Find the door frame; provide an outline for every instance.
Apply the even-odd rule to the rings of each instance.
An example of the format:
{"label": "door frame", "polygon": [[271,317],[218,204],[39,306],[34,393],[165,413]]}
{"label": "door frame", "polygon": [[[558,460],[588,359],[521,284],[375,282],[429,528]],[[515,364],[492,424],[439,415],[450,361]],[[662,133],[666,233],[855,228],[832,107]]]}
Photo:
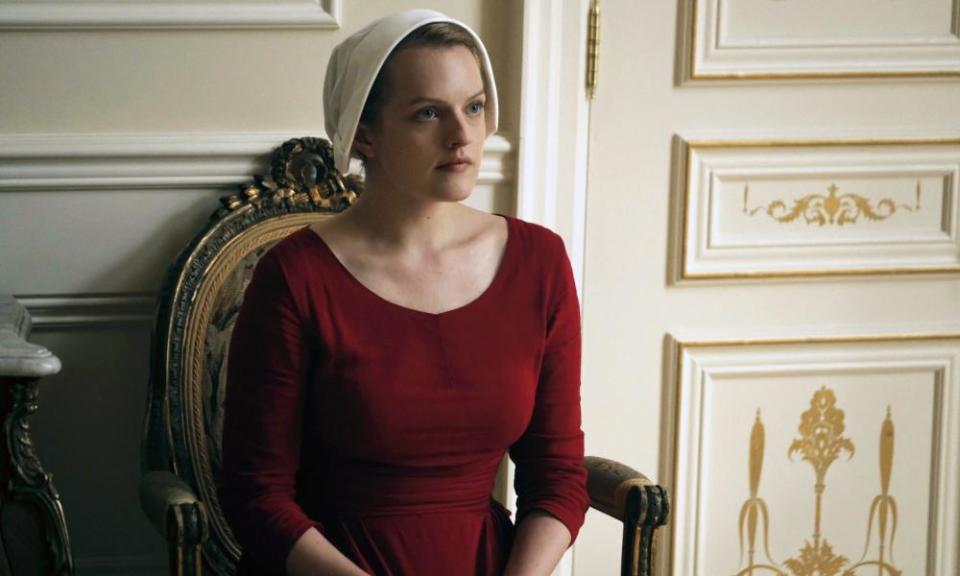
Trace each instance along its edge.
{"label": "door frame", "polygon": [[[586,228],[586,200],[588,176],[589,106],[586,88],[586,47],[589,0],[524,0],[523,10],[519,123],[515,213],[517,217],[546,226],[562,236],[570,259],[582,310],[583,306],[583,283]],[[508,509],[516,510],[516,495],[513,489],[515,473],[513,463],[508,460],[503,484]],[[555,576],[573,576],[572,547],[562,559],[555,572]]]}

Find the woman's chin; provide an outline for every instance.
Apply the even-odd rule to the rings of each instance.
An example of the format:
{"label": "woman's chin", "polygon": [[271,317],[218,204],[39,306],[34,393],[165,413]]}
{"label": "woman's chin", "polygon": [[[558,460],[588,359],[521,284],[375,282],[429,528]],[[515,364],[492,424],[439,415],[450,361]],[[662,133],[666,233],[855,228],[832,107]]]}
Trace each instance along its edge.
{"label": "woman's chin", "polygon": [[440,183],[435,189],[436,193],[435,196],[450,201],[459,201],[467,199],[474,191],[476,184],[476,178],[462,177],[453,179]]}

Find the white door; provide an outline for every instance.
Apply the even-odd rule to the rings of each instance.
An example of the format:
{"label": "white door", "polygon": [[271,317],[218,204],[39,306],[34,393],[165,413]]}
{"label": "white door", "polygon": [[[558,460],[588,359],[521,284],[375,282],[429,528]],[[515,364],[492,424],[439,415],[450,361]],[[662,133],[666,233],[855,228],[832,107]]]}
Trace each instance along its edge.
{"label": "white door", "polygon": [[[960,176],[960,3],[950,2],[746,0],[602,1],[600,77],[590,114],[584,273],[584,421],[588,453],[616,457],[672,488],[673,512],[659,554],[664,574],[715,576],[741,574],[893,574],[957,575],[960,443],[957,361],[960,357],[960,288],[957,205]],[[617,574],[619,526],[592,511],[575,549],[576,574]]]}

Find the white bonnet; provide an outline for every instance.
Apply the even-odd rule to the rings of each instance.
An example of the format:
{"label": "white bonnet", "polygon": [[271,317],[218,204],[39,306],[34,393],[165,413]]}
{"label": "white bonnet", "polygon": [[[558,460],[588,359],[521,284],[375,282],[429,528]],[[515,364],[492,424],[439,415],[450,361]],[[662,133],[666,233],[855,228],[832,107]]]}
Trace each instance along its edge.
{"label": "white bonnet", "polygon": [[411,32],[424,25],[437,22],[449,22],[462,28],[472,36],[477,46],[481,59],[481,68],[486,96],[485,115],[488,136],[496,131],[498,123],[498,107],[496,87],[488,54],[480,38],[470,27],[439,12],[423,9],[406,11],[379,19],[350,36],[334,48],[327,67],[323,95],[326,133],[333,143],[336,168],[343,174],[348,173],[352,145],[361,114],[369,92],[381,68],[395,46]]}

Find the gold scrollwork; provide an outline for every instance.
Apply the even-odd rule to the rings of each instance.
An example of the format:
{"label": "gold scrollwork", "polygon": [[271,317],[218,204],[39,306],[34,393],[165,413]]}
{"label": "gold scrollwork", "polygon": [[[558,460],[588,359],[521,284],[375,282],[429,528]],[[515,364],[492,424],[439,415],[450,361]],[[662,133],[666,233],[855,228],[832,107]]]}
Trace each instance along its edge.
{"label": "gold scrollwork", "polygon": [[790,223],[802,217],[807,224],[842,226],[857,223],[861,216],[870,221],[884,221],[901,209],[908,212],[917,212],[920,208],[921,184],[918,179],[915,189],[915,202],[914,206],[896,202],[890,198],[881,198],[874,207],[869,198],[855,193],[847,193],[839,194],[839,189],[834,182],[828,187],[826,195],[818,193],[805,195],[793,200],[792,206],[788,208],[784,200],[775,200],[764,206],[749,207],[749,183],[744,183],[743,198],[743,212],[751,216],[763,212],[779,223]]}
{"label": "gold scrollwork", "polygon": [[[893,546],[897,522],[897,502],[889,492],[893,463],[894,429],[890,407],[881,426],[879,456],[881,493],[874,498],[870,507],[864,553],[858,562],[852,563],[844,556],[836,552],[821,532],[822,495],[826,488],[825,477],[831,465],[845,452],[851,460],[856,452],[853,442],[845,436],[844,412],[836,404],[836,397],[832,389],[822,386],[812,397],[809,409],[802,414],[798,430],[800,435],[791,444],[787,452],[788,459],[798,454],[813,467],[816,475],[815,494],[815,518],[812,539],[806,540],[797,555],[779,564],[773,559],[768,547],[769,515],[766,504],[759,494],[759,481],[763,464],[764,432],[759,409],[750,435],[749,470],[749,487],[750,495],[741,508],[738,533],[740,540],[741,557],[739,564],[743,564],[744,527],[746,523],[748,554],[747,566],[736,572],[736,576],[770,573],[779,576],[856,576],[859,570],[871,567],[881,575],[898,576],[902,573],[893,565]],[[763,518],[763,545],[768,563],[758,563],[755,559],[755,544],[758,521]],[[877,522],[878,555],[876,560],[867,560],[875,517]]]}

